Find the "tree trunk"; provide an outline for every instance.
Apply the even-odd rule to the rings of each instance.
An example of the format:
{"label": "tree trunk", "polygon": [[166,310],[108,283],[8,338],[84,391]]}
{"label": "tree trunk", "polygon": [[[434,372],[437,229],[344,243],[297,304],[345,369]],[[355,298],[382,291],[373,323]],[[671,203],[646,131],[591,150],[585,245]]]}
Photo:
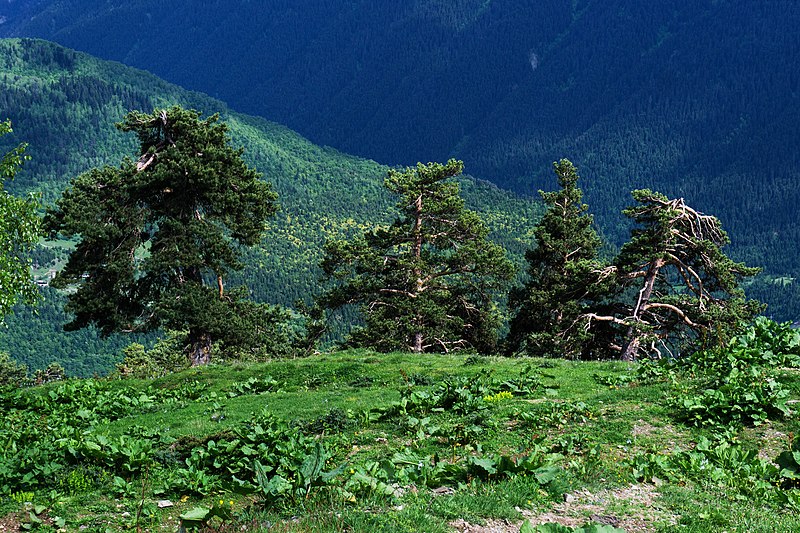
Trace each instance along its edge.
{"label": "tree trunk", "polygon": [[412,349],[413,353],[422,353],[423,348],[422,345],[423,340],[423,336],[422,332],[417,332],[414,336],[414,345]]}
{"label": "tree trunk", "polygon": [[637,327],[642,313],[647,310],[648,304],[653,292],[659,271],[664,265],[666,261],[662,258],[658,258],[650,263],[648,270],[644,279],[644,286],[640,292],[638,301],[632,317],[634,322],[628,327],[625,337],[625,343],[621,355],[621,361],[631,362],[636,360],[636,356],[640,345],[643,334]]}
{"label": "tree trunk", "polygon": [[190,332],[189,337],[189,342],[188,355],[192,367],[205,365],[209,363],[211,359],[211,355],[212,341],[211,336],[207,333]]}
{"label": "tree trunk", "polygon": [[[414,270],[414,274],[416,278],[416,295],[419,296],[424,289],[422,277],[422,272],[419,266],[423,242],[422,227],[422,195],[420,194],[415,203],[416,210],[414,227],[413,231],[415,240],[413,250],[414,257],[416,261],[416,266]],[[414,344],[412,348],[413,353],[422,353],[423,335],[423,331],[418,331],[414,333]],[[420,326],[423,317],[417,317],[418,327]]]}
{"label": "tree trunk", "polygon": [[623,349],[621,356],[621,361],[628,362],[633,362],[636,360],[636,356],[641,340],[641,334],[633,336],[635,332],[635,328],[630,325],[626,334],[626,339],[628,339]]}

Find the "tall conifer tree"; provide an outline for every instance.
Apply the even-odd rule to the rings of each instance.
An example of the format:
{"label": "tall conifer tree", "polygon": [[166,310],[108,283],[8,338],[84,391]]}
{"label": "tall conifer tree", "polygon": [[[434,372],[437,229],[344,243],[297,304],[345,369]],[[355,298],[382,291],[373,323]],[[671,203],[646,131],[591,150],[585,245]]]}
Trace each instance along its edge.
{"label": "tall conifer tree", "polygon": [[597,273],[601,266],[596,258],[602,243],[593,226],[593,219],[586,204],[582,203],[582,192],[577,184],[579,177],[576,167],[567,158],[554,163],[554,169],[561,189],[553,192],[539,192],[548,209],[534,229],[537,246],[526,253],[528,278],[523,285],[510,293],[509,304],[513,314],[505,348],[511,353],[521,352],[533,356],[580,357],[588,335],[575,323],[585,311],[587,302],[598,295]]}
{"label": "tall conifer tree", "polygon": [[635,190],[632,194],[637,203],[623,212],[636,223],[628,243],[623,245],[613,265],[605,270],[614,276],[617,289],[613,304],[586,315],[591,324],[588,330],[603,331],[595,336],[597,341],[618,352],[620,359],[630,362],[642,356],[666,356],[724,343],[745,323],[749,322],[763,307],[759,302],[747,299],[740,285],[741,281],[758,273],[759,269],[731,260],[721,249],[730,242],[718,218],[697,211],[686,204],[683,198],[670,199],[662,194],[648,190]]}

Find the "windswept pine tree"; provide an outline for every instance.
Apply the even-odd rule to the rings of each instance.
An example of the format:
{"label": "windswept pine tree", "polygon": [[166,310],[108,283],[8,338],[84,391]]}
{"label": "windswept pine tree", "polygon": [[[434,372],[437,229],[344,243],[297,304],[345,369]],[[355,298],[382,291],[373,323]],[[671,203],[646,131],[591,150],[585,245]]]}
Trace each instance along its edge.
{"label": "windswept pine tree", "polygon": [[51,284],[60,288],[75,284],[77,290],[69,296],[67,308],[75,317],[65,328],[76,329],[94,324],[106,334],[123,331],[146,331],[160,328],[187,331],[188,355],[193,365],[209,363],[213,343],[220,340],[230,345],[258,345],[260,336],[271,332],[280,312],[248,301],[243,290],[225,291],[224,277],[243,266],[238,258],[242,247],[257,245],[266,230],[266,220],[277,211],[277,195],[258,173],[242,161],[242,150],[230,147],[226,125],[217,122],[217,115],[202,119],[198,112],[175,107],[146,114],[132,111],[118,126],[122,131],[136,133],[141,145],[137,160],[126,159],[117,167],[107,166],[90,170],[74,179],[45,220],[50,232],[80,239],[67,264]]}
{"label": "windswept pine tree", "polygon": [[713,345],[723,344],[744,324],[750,321],[763,307],[755,300],[747,300],[740,285],[743,280],[757,274],[759,270],[731,260],[721,248],[730,242],[718,218],[699,212],[687,205],[682,198],[670,199],[662,194],[648,190],[637,190],[632,193],[638,204],[623,212],[636,223],[630,239],[622,248],[613,265],[606,269],[600,278],[613,276],[616,283],[616,293],[611,304],[585,315],[587,331],[596,330],[595,341],[617,353],[623,361],[632,361],[642,356],[665,356],[677,350],[689,351]]}
{"label": "windswept pine tree", "polygon": [[446,164],[421,164],[403,171],[390,170],[385,181],[386,189],[399,196],[397,208],[400,214],[390,226],[369,231],[350,240],[336,240],[328,243],[322,267],[331,285],[319,300],[323,307],[336,308],[349,304],[359,304],[365,325],[352,332],[350,342],[384,351],[443,352],[468,348],[489,351],[495,347],[500,319],[493,297],[506,287],[515,270],[502,248],[487,239],[488,230],[478,214],[465,208],[458,184],[450,179],[462,173],[462,162],[451,160]]}

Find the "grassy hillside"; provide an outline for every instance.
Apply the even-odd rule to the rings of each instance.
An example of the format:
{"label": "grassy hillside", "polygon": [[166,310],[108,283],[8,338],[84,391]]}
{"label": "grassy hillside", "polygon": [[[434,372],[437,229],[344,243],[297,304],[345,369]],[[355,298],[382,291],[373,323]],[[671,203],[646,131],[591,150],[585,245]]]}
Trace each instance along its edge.
{"label": "grassy hillside", "polygon": [[[737,404],[734,385],[716,403],[731,401],[758,420],[736,415],[737,407],[721,414],[687,407],[701,383],[702,358],[683,368],[654,364],[628,368],[625,364],[397,354],[351,351],[258,365],[219,365],[184,371],[154,380],[77,380],[0,393],[5,419],[0,438],[6,447],[0,459],[0,525],[40,520],[42,529],[175,531],[180,515],[206,518],[215,531],[485,531],[517,532],[525,520],[535,525],[554,521],[572,527],[592,522],[620,529],[604,531],[793,531],[799,529],[800,492],[790,470],[780,475],[774,461],[800,429],[796,417],[770,410],[768,398]],[[775,380],[783,401],[800,399],[800,374],[785,365],[800,363],[795,345],[792,355],[771,346],[782,370],[753,370]]]}
{"label": "grassy hillside", "polygon": [[[344,155],[330,148],[319,147],[287,129],[265,120],[234,113],[219,101],[178,88],[143,72],[117,63],[101,61],[41,40],[0,40],[0,114],[13,119],[14,135],[3,137],[0,152],[23,141],[28,142],[31,159],[12,185],[14,191],[41,191],[46,203],[54,200],[72,177],[97,165],[119,163],[123,157],[136,156],[135,139],[120,133],[113,127],[130,109],[150,110],[178,103],[210,114],[219,112],[230,128],[233,145],[245,147],[245,160],[271,181],[280,196],[281,212],[276,216],[262,245],[248,254],[247,267],[232,283],[245,281],[259,301],[291,305],[298,299],[309,299],[316,286],[321,247],[326,238],[360,230],[386,220],[393,202],[381,185],[387,168],[374,162]],[[530,231],[540,209],[534,203],[502,191],[488,183],[465,178],[461,184],[469,206],[482,213],[495,238],[520,259],[525,248],[531,243]],[[21,354],[35,344],[39,349],[35,359],[20,357],[25,362],[39,364],[52,353],[29,337],[31,331],[42,332],[55,346],[70,344],[52,331],[53,327],[32,327],[26,312],[24,320],[10,319],[11,332],[1,333],[0,346]]]}

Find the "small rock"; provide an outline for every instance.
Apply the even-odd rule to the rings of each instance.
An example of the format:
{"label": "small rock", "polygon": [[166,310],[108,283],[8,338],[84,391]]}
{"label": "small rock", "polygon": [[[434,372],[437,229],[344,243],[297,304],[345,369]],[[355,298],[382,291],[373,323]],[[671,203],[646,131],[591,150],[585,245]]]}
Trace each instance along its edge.
{"label": "small rock", "polygon": [[165,508],[172,507],[175,505],[169,500],[159,500],[157,503],[158,508]]}
{"label": "small rock", "polygon": [[131,516],[130,512],[124,511],[121,515],[122,518],[129,518]]}
{"label": "small rock", "polygon": [[570,494],[566,494],[565,493],[564,498],[565,503],[572,503],[576,501],[576,497]]}
{"label": "small rock", "polygon": [[450,487],[443,486],[432,490],[433,495],[450,495],[455,493],[454,489]]}

